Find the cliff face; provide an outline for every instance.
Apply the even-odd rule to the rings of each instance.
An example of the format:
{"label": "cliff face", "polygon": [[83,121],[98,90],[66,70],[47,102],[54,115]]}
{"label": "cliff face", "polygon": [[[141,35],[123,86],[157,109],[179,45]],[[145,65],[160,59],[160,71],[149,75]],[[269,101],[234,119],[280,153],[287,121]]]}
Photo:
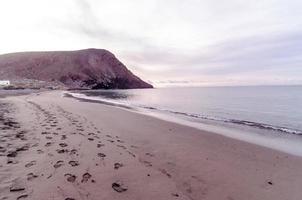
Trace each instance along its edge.
{"label": "cliff face", "polygon": [[0,79],[5,80],[11,80],[12,83],[24,87],[29,87],[29,85],[35,85],[38,87],[52,86],[65,87],[71,89],[121,89],[144,88],[151,88],[153,86],[143,81],[126,68],[113,54],[106,50],[102,49],[85,49],[87,50],[71,51],[37,52],[31,52],[15,53],[0,55]]}

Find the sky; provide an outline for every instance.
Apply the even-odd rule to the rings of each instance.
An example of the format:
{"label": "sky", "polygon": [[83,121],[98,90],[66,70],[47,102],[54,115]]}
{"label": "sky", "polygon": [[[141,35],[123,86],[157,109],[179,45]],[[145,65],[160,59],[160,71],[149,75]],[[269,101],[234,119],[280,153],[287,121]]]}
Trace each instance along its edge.
{"label": "sky", "polygon": [[114,53],[129,69],[142,78],[158,87],[173,86],[183,86],[252,85],[265,85],[302,84],[302,0],[296,0],[169,0],[25,0],[0,0],[0,54],[23,51],[76,50],[90,48],[106,49]]}

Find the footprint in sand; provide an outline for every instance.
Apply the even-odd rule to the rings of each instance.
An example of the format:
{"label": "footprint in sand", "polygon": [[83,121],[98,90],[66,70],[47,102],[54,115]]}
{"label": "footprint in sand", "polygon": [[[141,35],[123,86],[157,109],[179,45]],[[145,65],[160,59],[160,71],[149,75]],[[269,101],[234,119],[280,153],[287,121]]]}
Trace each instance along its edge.
{"label": "footprint in sand", "polygon": [[155,156],[151,153],[145,153],[145,155],[152,157],[153,157]]}
{"label": "footprint in sand", "polygon": [[88,138],[89,141],[94,141],[94,138]]}
{"label": "footprint in sand", "polygon": [[72,149],[70,152],[70,155],[76,155],[78,151],[76,149]]}
{"label": "footprint in sand", "polygon": [[51,142],[47,142],[45,145],[45,147],[49,147],[53,144]]}
{"label": "footprint in sand", "polygon": [[173,177],[170,175],[172,174],[170,174],[164,169],[159,169],[160,172],[165,175],[169,178]]}
{"label": "footprint in sand", "polygon": [[179,197],[179,194],[175,193],[171,193],[171,195],[175,197]]}
{"label": "footprint in sand", "polygon": [[97,155],[99,156],[97,157],[104,158],[106,157],[106,155],[102,153],[98,153]]}
{"label": "footprint in sand", "polygon": [[79,166],[79,162],[77,161],[69,161],[69,163],[72,167]]}
{"label": "footprint in sand", "polygon": [[56,149],[57,153],[61,154],[64,153],[68,153],[68,149],[57,149],[57,151]]}
{"label": "footprint in sand", "polygon": [[55,169],[56,167],[56,169],[64,165],[64,161],[60,160],[59,161],[58,160],[54,166]]}
{"label": "footprint in sand", "polygon": [[82,179],[81,182],[84,183],[88,182],[88,180],[92,177],[91,174],[87,173],[86,173],[82,175]]}
{"label": "footprint in sand", "polygon": [[112,183],[112,187],[115,191],[120,193],[123,192],[127,191],[128,189],[121,181],[117,181],[117,182]]}
{"label": "footprint in sand", "polygon": [[129,151],[127,151],[128,154],[135,158],[136,156],[136,155]]}
{"label": "footprint in sand", "polygon": [[38,154],[43,154],[44,152],[44,151],[40,149],[38,150],[37,151]]}
{"label": "footprint in sand", "polygon": [[51,140],[53,138],[50,136],[46,136],[46,139]]}
{"label": "footprint in sand", "polygon": [[46,154],[51,157],[55,156],[51,153]]}
{"label": "footprint in sand", "polygon": [[115,145],[120,148],[127,149],[125,146],[121,145]]}
{"label": "footprint in sand", "polygon": [[124,166],[122,163],[115,163],[114,165],[114,169],[116,169],[116,170]]}
{"label": "footprint in sand", "polygon": [[59,146],[63,147],[67,147],[68,145],[65,143],[60,143]]}
{"label": "footprint in sand", "polygon": [[25,189],[25,188],[23,184],[18,182],[17,182],[13,183],[13,184],[10,188],[10,192],[18,192],[26,190]]}
{"label": "footprint in sand", "polygon": [[65,200],[76,200],[73,198],[65,198]]}
{"label": "footprint in sand", "polygon": [[27,168],[32,166],[36,164],[36,161],[32,161],[28,163],[24,166]]}
{"label": "footprint in sand", "polygon": [[147,167],[152,167],[152,163],[148,161],[140,159],[139,158],[139,162],[140,162],[146,166]]}
{"label": "footprint in sand", "polygon": [[[4,147],[0,146],[0,151],[1,153],[5,153],[6,151],[6,149]],[[6,142],[2,140],[1,140],[0,142]]]}
{"label": "footprint in sand", "polygon": [[24,199],[28,197],[28,195],[26,194],[24,194],[22,195],[18,197],[17,196],[17,200]]}
{"label": "footprint in sand", "polygon": [[37,143],[33,145],[32,146],[32,147],[36,147],[40,145]]}
{"label": "footprint in sand", "polygon": [[27,174],[27,180],[30,181],[38,177],[39,176],[32,173],[28,173],[30,174]]}
{"label": "footprint in sand", "polygon": [[106,145],[102,144],[99,144],[101,143],[97,144],[97,148],[99,148]]}
{"label": "footprint in sand", "polygon": [[61,138],[61,140],[64,140],[68,137],[66,135],[62,135]]}
{"label": "footprint in sand", "polygon": [[70,174],[66,174],[63,176],[67,177],[67,181],[73,183],[75,182],[77,177],[74,175]]}
{"label": "footprint in sand", "polygon": [[7,155],[7,157],[16,157],[18,153],[16,152],[18,151],[11,151],[13,152],[9,152]]}

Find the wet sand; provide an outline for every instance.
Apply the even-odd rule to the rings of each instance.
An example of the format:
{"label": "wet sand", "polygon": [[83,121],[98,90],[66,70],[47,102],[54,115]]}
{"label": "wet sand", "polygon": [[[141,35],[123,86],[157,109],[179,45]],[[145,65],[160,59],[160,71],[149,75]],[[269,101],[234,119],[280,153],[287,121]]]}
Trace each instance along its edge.
{"label": "wet sand", "polygon": [[146,116],[123,109],[91,102],[82,102],[75,99],[63,96],[61,91],[55,91],[23,96],[8,97],[0,99],[0,200],[8,199],[53,200],[98,200],[103,199],[142,200],[167,200],[171,199],[194,200],[208,199],[213,200],[240,200],[245,199],[254,200],[300,200],[302,195],[301,184],[302,186],[301,158],[266,148],[177,124]]}

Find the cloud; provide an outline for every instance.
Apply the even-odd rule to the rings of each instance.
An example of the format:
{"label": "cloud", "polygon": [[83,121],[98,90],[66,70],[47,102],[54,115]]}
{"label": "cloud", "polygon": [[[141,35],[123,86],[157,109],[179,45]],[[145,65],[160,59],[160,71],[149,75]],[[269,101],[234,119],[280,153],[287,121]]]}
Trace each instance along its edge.
{"label": "cloud", "polygon": [[[147,38],[143,37],[134,36],[122,31],[115,30],[108,28],[96,14],[96,10],[92,9],[92,5],[96,3],[95,1],[81,0],[75,0],[75,4],[78,9],[79,16],[75,19],[69,21],[66,27],[72,32],[80,35],[80,37],[85,37],[96,42],[95,46],[100,46],[103,44],[109,44],[117,46],[122,49],[124,48],[128,48],[127,45],[131,45],[131,48],[147,48],[152,45],[148,42]],[[99,10],[102,12],[102,9]]]}
{"label": "cloud", "polygon": [[[128,60],[132,60],[133,65],[148,66],[147,70],[143,70],[140,74],[150,74],[154,79],[158,78],[159,80],[154,82],[155,84],[164,85],[174,84],[205,85],[206,80],[211,84],[217,85],[264,84],[302,84],[301,73],[302,75],[302,60],[301,56],[302,48],[302,32],[286,32],[268,35],[258,35],[230,40],[202,48],[193,52],[167,51],[160,49],[148,49],[147,51],[126,55]],[[175,80],[165,81],[167,75]]]}
{"label": "cloud", "polygon": [[201,69],[213,66],[221,67],[226,69],[231,68],[238,69],[235,65],[239,66],[255,67],[255,68],[279,66],[287,63],[291,63],[299,62],[302,48],[302,30],[301,33],[286,33],[271,35],[260,35],[226,41],[210,46],[203,47],[198,50],[187,52],[182,52],[178,50],[173,51],[168,49],[147,49],[139,53],[135,52],[134,54],[129,53],[128,58],[148,65],[156,64],[155,65],[161,64],[167,66],[175,66],[175,68],[181,68],[185,66],[197,67]]}
{"label": "cloud", "polygon": [[295,0],[288,2],[280,0],[272,0],[247,2],[239,0],[232,0],[223,2],[219,0],[190,0],[186,1],[174,0],[163,1],[159,0],[134,0],[130,1],[118,0],[51,0],[38,3],[34,0],[29,0],[22,4],[22,9],[18,7],[18,12],[11,12],[18,0],[0,1],[0,20],[2,27],[0,42],[4,52],[15,50],[67,50],[83,48],[105,48],[111,51],[134,72],[148,80],[162,82],[166,79],[173,83],[185,84],[209,82],[218,83],[223,83],[228,81],[242,83],[246,80],[253,82],[279,80],[280,82],[288,80],[298,81],[302,74],[300,53],[302,49],[302,25],[300,9],[302,5],[301,1]]}

